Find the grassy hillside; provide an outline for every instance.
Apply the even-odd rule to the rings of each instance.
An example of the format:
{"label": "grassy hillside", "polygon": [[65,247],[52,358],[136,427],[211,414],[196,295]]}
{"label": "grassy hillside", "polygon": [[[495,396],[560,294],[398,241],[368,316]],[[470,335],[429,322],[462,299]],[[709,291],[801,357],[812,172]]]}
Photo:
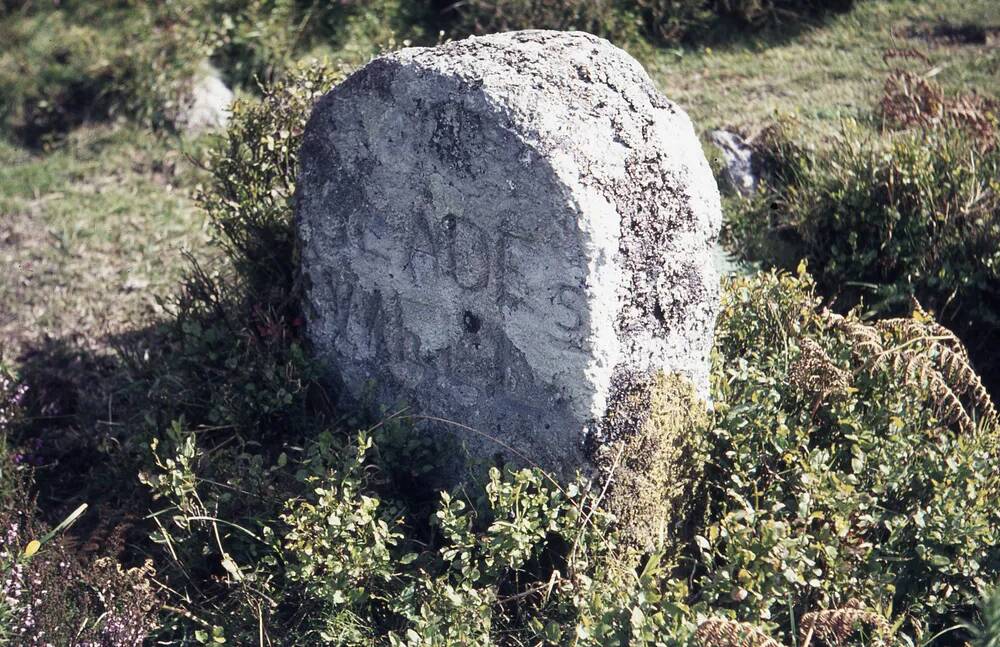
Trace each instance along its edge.
{"label": "grassy hillside", "polygon": [[936,77],[950,92],[975,90],[994,95],[1000,88],[1000,53],[995,32],[961,34],[963,27],[997,27],[996,6],[987,0],[962,3],[945,1],[903,2],[859,2],[851,12],[830,17],[821,25],[805,29],[790,24],[755,36],[737,36],[696,47],[655,50],[645,63],[662,92],[682,105],[702,129],[734,127],[753,134],[778,113],[793,114],[801,118],[816,143],[838,131],[840,119],[854,118],[873,127],[878,124],[872,115],[889,68],[882,58],[887,49],[918,48],[931,58]]}

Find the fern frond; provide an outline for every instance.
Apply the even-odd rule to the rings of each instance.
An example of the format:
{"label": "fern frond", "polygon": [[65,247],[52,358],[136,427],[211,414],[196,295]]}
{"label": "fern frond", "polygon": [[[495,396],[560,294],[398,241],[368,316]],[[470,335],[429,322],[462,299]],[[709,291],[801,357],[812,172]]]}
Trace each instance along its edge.
{"label": "fern frond", "polygon": [[707,620],[699,626],[695,634],[695,640],[703,647],[782,647],[779,643],[752,624],[717,618]]}
{"label": "fern frond", "polygon": [[838,609],[832,609],[810,612],[803,615],[800,622],[799,631],[800,643],[805,643],[807,636],[811,635],[829,645],[837,645],[842,643],[864,625],[872,627],[877,631],[883,631],[887,625],[885,619],[877,613],[852,606]]}

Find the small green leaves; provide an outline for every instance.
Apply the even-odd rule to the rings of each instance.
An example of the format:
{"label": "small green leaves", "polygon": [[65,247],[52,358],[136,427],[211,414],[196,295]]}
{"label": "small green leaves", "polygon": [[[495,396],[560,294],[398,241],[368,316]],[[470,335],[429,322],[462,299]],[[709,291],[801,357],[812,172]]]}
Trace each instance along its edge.
{"label": "small green leaves", "polygon": [[215,645],[226,644],[224,628],[220,626],[213,626],[210,632],[205,630],[201,629],[195,631],[195,637],[198,642],[202,644]]}

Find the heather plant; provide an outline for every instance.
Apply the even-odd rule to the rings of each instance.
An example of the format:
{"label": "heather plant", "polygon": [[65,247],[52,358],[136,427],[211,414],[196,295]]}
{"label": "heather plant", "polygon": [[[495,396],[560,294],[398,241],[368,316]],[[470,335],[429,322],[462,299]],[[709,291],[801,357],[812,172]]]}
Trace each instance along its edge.
{"label": "heather plant", "polygon": [[4,510],[0,515],[0,527],[4,533],[0,556],[0,591],[2,595],[0,641],[6,639],[8,644],[26,647],[46,647],[50,645],[71,645],[75,647],[138,647],[142,645],[154,623],[159,601],[149,578],[152,572],[151,565],[126,570],[112,557],[105,556],[89,560],[83,559],[71,544],[57,538],[42,542],[32,538],[51,536],[51,531],[43,536],[44,526],[34,519],[30,498],[17,508]]}
{"label": "heather plant", "polygon": [[27,385],[18,382],[13,373],[3,362],[0,356],[0,437],[5,437],[13,428],[20,416],[21,406],[27,390]]}
{"label": "heather plant", "polygon": [[[142,644],[155,622],[159,599],[151,584],[152,567],[150,562],[138,568],[125,568],[115,559],[122,546],[122,534],[111,534],[97,555],[84,557],[63,533],[83,514],[87,507],[83,504],[53,529],[39,519],[31,493],[31,469],[7,445],[7,429],[0,428],[0,644],[22,647],[46,647],[50,645],[70,645],[74,647],[137,647]],[[0,399],[9,423],[17,419],[11,395],[24,392],[14,386],[10,375],[0,367]]]}

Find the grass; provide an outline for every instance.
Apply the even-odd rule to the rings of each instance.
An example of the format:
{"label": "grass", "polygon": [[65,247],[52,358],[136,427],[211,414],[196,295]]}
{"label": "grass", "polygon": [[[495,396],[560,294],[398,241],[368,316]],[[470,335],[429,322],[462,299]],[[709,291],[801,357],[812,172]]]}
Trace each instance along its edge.
{"label": "grass", "polygon": [[46,337],[63,338],[73,336],[92,340],[149,323],[160,311],[157,299],[171,295],[184,271],[183,250],[203,258],[210,254],[210,239],[203,214],[196,208],[190,195],[201,174],[186,156],[191,146],[120,124],[80,128],[51,152],[34,153],[4,142],[0,148],[0,264],[8,279],[0,283],[0,344],[13,357]]}
{"label": "grass", "polygon": [[852,12],[831,17],[825,24],[788,36],[773,33],[722,44],[691,49],[660,50],[649,54],[646,65],[661,91],[688,111],[700,130],[727,127],[753,132],[777,113],[796,114],[818,138],[835,132],[844,117],[869,122],[887,70],[881,56],[888,48],[917,48],[928,54],[940,70],[936,78],[950,91],[975,89],[986,94],[1000,93],[1000,47],[995,44],[955,44],[911,34],[939,25],[998,25],[996,6],[992,0],[957,2],[951,0],[859,2]]}

